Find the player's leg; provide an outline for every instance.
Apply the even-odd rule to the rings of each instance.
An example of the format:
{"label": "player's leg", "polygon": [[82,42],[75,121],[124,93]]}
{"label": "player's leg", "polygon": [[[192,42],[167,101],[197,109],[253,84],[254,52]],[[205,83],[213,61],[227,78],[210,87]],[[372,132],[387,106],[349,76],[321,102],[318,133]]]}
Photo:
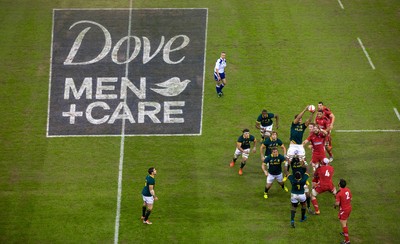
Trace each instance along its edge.
{"label": "player's leg", "polygon": [[243,151],[242,155],[242,159],[241,164],[239,170],[239,175],[242,175],[243,173],[243,168],[245,167],[248,157],[249,157],[250,149],[247,149]]}
{"label": "player's leg", "polygon": [[318,191],[319,187],[317,186],[316,188],[312,189],[311,200],[311,201],[313,205],[315,210],[315,214],[318,215],[320,214],[320,212],[318,204],[316,197],[317,196],[319,192]]}
{"label": "player's leg", "polygon": [[153,223],[149,221],[149,217],[151,213],[153,208],[154,198],[152,197],[144,197],[145,199],[145,203],[147,207],[143,221],[143,223],[147,224],[151,224]]}
{"label": "player's leg", "polygon": [[268,192],[272,185],[273,179],[274,181],[274,176],[270,174],[269,173],[266,180],[266,184],[264,192],[264,198],[267,199],[268,197]]}
{"label": "player's leg", "polygon": [[141,220],[144,220],[145,218],[146,213],[147,209],[147,207],[146,202],[143,202],[142,209],[142,213]]}
{"label": "player's leg", "polygon": [[286,192],[288,192],[288,188],[284,185],[283,179],[283,175],[282,173],[278,175],[277,174],[276,180],[277,178],[277,182],[282,186],[280,187]]}
{"label": "player's leg", "polygon": [[347,223],[347,219],[343,220],[341,218],[340,221],[342,228],[343,232],[341,233],[344,237],[345,238],[344,242],[341,243],[350,243],[350,239],[349,237]]}
{"label": "player's leg", "polygon": [[230,167],[234,167],[235,164],[238,158],[242,153],[239,149],[236,148],[234,153],[232,161],[230,163]]}
{"label": "player's leg", "polygon": [[214,72],[214,78],[216,82],[216,91],[219,98],[222,94],[221,93],[221,83],[222,81],[218,79],[218,76],[216,72]]}
{"label": "player's leg", "polygon": [[300,222],[304,222],[307,218],[305,214],[306,212],[306,201],[305,199],[306,197],[304,193],[304,199],[301,203],[301,218]]}
{"label": "player's leg", "polygon": [[294,228],[295,228],[294,220],[296,212],[297,206],[298,206],[298,202],[294,195],[296,194],[292,194],[291,201],[292,205],[291,214],[291,227]]}
{"label": "player's leg", "polygon": [[225,73],[226,72],[222,73],[219,74],[221,79],[220,90],[221,95],[223,95],[223,91],[222,90],[225,86],[227,82],[225,74]]}

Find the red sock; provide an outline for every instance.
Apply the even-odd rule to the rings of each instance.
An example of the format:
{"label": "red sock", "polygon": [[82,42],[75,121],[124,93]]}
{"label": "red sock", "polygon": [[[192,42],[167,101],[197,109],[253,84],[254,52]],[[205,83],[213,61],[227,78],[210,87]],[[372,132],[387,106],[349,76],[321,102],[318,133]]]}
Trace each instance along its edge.
{"label": "red sock", "polygon": [[344,235],[346,243],[347,242],[349,242],[350,241],[348,233],[348,227],[347,226],[342,228],[343,230]]}
{"label": "red sock", "polygon": [[318,202],[317,204],[317,199],[312,199],[311,201],[315,209],[315,211],[319,211]]}

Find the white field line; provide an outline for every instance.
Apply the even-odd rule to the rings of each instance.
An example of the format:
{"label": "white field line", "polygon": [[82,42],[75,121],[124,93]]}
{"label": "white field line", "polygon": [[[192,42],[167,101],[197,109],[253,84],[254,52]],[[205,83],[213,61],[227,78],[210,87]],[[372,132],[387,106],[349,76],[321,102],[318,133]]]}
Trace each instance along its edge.
{"label": "white field line", "polygon": [[400,130],[393,130],[389,129],[387,130],[335,130],[335,132],[350,133],[361,133],[368,132],[366,133],[371,132],[400,132]]}
{"label": "white field line", "polygon": [[338,2],[341,8],[344,9],[344,7],[341,1],[342,0],[338,0]]}
{"label": "white field line", "polygon": [[[119,234],[120,214],[121,205],[122,187],[123,166],[124,158],[124,152],[125,130],[125,115],[122,119],[121,137],[120,146],[119,170],[118,173],[118,181],[117,202],[116,217],[115,221],[115,225],[114,244],[118,243]],[[128,29],[128,36],[132,35],[131,34],[131,30],[132,10],[132,0],[130,0],[129,16]],[[125,77],[128,78],[128,73],[129,64],[127,61],[125,68]],[[129,57],[130,41],[128,38],[127,43],[127,53],[126,57]],[[125,95],[124,102],[126,105],[126,97]]]}
{"label": "white field line", "polygon": [[400,115],[397,109],[398,108],[393,108],[396,115],[400,122]]}
{"label": "white field line", "polygon": [[372,61],[361,40],[358,36],[357,38],[360,45],[363,50],[364,53],[368,60],[370,65],[371,65],[372,69],[375,70],[375,67],[373,63],[372,62]]}

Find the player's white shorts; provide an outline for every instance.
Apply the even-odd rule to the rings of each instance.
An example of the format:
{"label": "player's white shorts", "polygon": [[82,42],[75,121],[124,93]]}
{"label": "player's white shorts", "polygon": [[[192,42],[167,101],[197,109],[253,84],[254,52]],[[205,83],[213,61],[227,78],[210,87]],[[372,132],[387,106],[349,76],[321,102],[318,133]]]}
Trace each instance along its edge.
{"label": "player's white shorts", "polygon": [[295,194],[291,193],[291,203],[301,203],[306,201],[306,197],[305,193],[301,194]]}
{"label": "player's white shorts", "polygon": [[271,136],[270,135],[271,133],[273,128],[273,124],[269,126],[264,126],[260,125],[260,131],[261,135]]}
{"label": "player's white shorts", "polygon": [[304,148],[302,144],[290,144],[287,153],[287,157],[290,159],[292,159],[294,155],[298,155],[300,159],[304,159],[305,157],[305,152]]}
{"label": "player's white shorts", "polygon": [[148,204],[153,204],[154,202],[154,197],[152,196],[148,197],[150,196],[146,196],[142,195],[143,201],[147,203]]}
{"label": "player's white shorts", "polygon": [[250,149],[251,148],[243,150],[243,154],[239,149],[236,148],[234,157],[236,158],[241,155],[242,155],[243,158],[246,159],[249,157]]}
{"label": "player's white shorts", "polygon": [[267,184],[271,184],[274,180],[275,179],[279,182],[283,182],[283,175],[282,173],[278,175],[276,175],[268,174],[266,181]]}
{"label": "player's white shorts", "polygon": [[307,193],[309,192],[309,188],[307,184],[305,184],[304,187],[304,192]]}

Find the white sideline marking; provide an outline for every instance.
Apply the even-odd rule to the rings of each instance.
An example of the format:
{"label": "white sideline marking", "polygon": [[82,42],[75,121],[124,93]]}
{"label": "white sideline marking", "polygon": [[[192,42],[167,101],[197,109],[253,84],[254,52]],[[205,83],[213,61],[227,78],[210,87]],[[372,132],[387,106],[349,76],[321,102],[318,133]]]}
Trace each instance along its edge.
{"label": "white sideline marking", "polygon": [[360,45],[363,50],[364,53],[368,60],[370,65],[371,65],[372,69],[375,70],[375,67],[373,63],[372,62],[372,61],[361,40],[358,36],[357,38]]}
{"label": "white sideline marking", "polygon": [[400,132],[400,130],[393,130],[389,129],[387,130],[334,130],[337,132],[347,132],[352,133],[373,132]]}
{"label": "white sideline marking", "polygon": [[400,115],[397,109],[398,108],[393,108],[396,115],[400,122]]}
{"label": "white sideline marking", "polygon": [[341,1],[342,0],[338,0],[338,2],[341,8],[344,9],[344,7]]}
{"label": "white sideline marking", "polygon": [[[123,169],[124,153],[125,130],[125,117],[123,117],[122,120],[121,136],[120,147],[119,169],[118,176],[118,184],[117,201],[116,218],[115,223],[115,227],[114,244],[118,243],[119,234],[120,212],[121,206],[122,184]],[[131,30],[132,10],[132,0],[130,0],[129,16],[128,29],[128,36],[132,35],[131,34]],[[128,73],[128,71],[129,65],[130,64],[126,63],[125,70],[125,77],[128,78],[129,71]],[[126,50],[127,57],[129,57],[130,41],[128,38],[127,43],[127,52]],[[127,99],[125,95],[124,102],[125,104]],[[125,111],[124,114],[125,116]]]}

